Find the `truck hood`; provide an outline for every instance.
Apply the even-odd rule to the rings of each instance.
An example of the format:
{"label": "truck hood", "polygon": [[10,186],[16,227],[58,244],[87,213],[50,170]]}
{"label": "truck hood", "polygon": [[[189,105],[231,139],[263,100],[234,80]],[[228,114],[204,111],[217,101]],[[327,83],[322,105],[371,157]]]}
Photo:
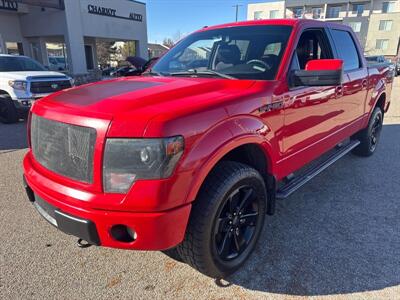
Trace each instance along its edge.
{"label": "truck hood", "polygon": [[35,79],[33,78],[38,77],[47,77],[45,78],[52,77],[58,77],[62,76],[63,77],[67,77],[65,74],[57,72],[47,71],[18,71],[16,72],[0,72],[0,78],[6,78],[12,80],[26,80],[29,78]]}
{"label": "truck hood", "polygon": [[113,128],[117,122],[126,128],[128,121],[133,128],[129,134],[141,135],[149,121],[158,115],[175,113],[177,115],[187,114],[212,106],[218,105],[225,100],[239,97],[245,93],[249,93],[249,88],[256,82],[252,80],[236,80],[209,78],[156,77],[133,77],[103,81],[73,88],[55,93],[38,101],[34,106],[45,107],[61,114],[73,114],[113,120]]}

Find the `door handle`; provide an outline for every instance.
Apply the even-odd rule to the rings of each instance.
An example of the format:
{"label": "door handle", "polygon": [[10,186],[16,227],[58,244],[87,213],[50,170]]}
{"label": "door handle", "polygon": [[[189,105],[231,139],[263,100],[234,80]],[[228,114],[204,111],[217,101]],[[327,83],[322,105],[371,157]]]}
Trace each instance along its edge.
{"label": "door handle", "polygon": [[362,82],[362,88],[365,89],[368,87],[368,83],[367,79],[364,79]]}
{"label": "door handle", "polygon": [[341,86],[337,86],[335,89],[335,90],[336,97],[342,97],[343,95],[343,87]]}

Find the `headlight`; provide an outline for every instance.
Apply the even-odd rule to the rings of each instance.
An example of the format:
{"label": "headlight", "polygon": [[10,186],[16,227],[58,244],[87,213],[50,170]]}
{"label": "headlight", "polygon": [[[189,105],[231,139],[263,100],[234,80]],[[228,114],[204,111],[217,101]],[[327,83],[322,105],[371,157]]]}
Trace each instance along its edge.
{"label": "headlight", "polygon": [[8,83],[10,87],[15,88],[13,89],[23,90],[27,90],[27,83],[26,81],[14,80],[10,80]]}
{"label": "headlight", "polygon": [[75,85],[75,79],[73,78],[71,78],[69,79],[71,87],[74,87]]}
{"label": "headlight", "polygon": [[105,192],[126,193],[135,181],[141,179],[160,179],[169,177],[172,173],[183,152],[184,146],[184,141],[182,136],[167,138],[136,139],[120,138],[111,138],[106,140],[105,151],[103,165],[103,182]]}

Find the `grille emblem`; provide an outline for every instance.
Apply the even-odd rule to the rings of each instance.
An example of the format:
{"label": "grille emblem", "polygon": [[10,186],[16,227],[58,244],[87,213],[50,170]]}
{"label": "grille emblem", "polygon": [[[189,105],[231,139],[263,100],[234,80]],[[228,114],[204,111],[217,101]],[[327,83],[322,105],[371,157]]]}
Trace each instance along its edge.
{"label": "grille emblem", "polygon": [[58,84],[54,83],[52,84],[51,85],[51,86],[52,89],[56,89],[60,86]]}

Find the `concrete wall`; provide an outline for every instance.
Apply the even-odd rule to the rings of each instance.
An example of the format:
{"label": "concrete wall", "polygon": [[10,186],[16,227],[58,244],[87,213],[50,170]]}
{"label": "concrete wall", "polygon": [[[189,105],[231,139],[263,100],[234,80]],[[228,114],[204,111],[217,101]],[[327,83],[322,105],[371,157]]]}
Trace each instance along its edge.
{"label": "concrete wall", "polygon": [[6,53],[6,49],[5,42],[23,42],[24,52],[26,49],[24,48],[29,48],[26,41],[22,35],[19,21],[19,17],[17,13],[7,13],[0,11],[0,44],[1,52]]}
{"label": "concrete wall", "polygon": [[[111,6],[110,1],[104,0],[64,0],[67,1],[80,1],[82,26],[83,30],[83,35],[92,37],[107,38],[118,40],[139,40],[139,55],[147,59],[147,27],[146,6],[143,4],[131,1],[113,1]],[[143,19],[142,22],[135,21],[100,15],[97,15],[88,13],[88,5],[94,5],[104,7],[111,7],[116,10],[116,15],[128,18],[130,13],[135,13],[143,15]]]}
{"label": "concrete wall", "polygon": [[274,2],[263,3],[249,4],[248,6],[247,15],[247,19],[250,20],[254,20],[254,13],[258,11],[262,11],[261,18],[264,19],[269,19],[270,13],[270,11],[277,10],[279,11],[278,18],[284,18],[284,12],[285,2],[283,1],[276,1]]}

